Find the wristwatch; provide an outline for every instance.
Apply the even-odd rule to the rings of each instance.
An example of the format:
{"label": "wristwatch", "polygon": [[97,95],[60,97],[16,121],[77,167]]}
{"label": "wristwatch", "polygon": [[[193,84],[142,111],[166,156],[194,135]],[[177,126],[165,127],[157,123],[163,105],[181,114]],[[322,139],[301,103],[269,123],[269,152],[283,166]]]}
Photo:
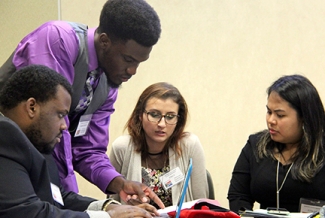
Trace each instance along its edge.
{"label": "wristwatch", "polygon": [[121,203],[111,198],[110,198],[106,200],[103,205],[102,210],[105,211],[106,211],[107,207],[111,204],[121,205]]}

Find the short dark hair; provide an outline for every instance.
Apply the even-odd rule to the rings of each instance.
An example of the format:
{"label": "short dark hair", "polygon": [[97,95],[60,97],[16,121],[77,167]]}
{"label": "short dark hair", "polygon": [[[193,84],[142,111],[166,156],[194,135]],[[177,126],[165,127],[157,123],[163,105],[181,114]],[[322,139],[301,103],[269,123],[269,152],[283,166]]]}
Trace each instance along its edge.
{"label": "short dark hair", "polygon": [[161,30],[160,21],[158,16],[154,9],[144,0],[108,0],[104,5],[101,12],[100,19],[100,23],[98,29],[99,33],[106,33],[111,37],[119,39],[125,41],[132,39],[138,43],[144,46],[148,47],[152,46],[157,43],[160,36]]}
{"label": "short dark hair", "polygon": [[0,92],[0,105],[4,110],[8,110],[13,108],[17,106],[20,102],[24,101],[32,97],[36,99],[36,101],[43,103],[48,101],[56,97],[58,86],[61,85],[72,96],[72,87],[70,83],[61,75],[57,72],[45,66],[39,65],[29,65],[31,66],[24,67],[14,73],[8,80],[3,87]]}

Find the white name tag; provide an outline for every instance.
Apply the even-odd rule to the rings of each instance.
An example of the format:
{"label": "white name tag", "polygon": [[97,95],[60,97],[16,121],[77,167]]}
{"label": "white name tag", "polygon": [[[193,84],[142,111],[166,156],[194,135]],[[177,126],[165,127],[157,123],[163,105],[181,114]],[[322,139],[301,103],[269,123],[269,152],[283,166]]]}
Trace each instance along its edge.
{"label": "white name tag", "polygon": [[174,169],[160,177],[159,180],[160,180],[162,184],[164,189],[167,190],[180,182],[184,180],[184,175],[181,171],[179,167],[178,167]]}
{"label": "white name tag", "polygon": [[77,137],[85,135],[89,126],[90,120],[91,122],[92,114],[88,114],[86,115],[82,115],[80,118],[77,129],[76,128],[75,136],[73,137]]}
{"label": "white name tag", "polygon": [[52,196],[55,201],[64,206],[64,204],[61,193],[59,187],[54,184],[51,183],[51,186]]}

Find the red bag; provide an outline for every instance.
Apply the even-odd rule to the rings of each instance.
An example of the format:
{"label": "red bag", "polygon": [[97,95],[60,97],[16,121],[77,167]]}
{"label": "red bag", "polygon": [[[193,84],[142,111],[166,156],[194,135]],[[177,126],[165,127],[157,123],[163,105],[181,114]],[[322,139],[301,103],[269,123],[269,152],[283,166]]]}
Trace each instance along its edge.
{"label": "red bag", "polygon": [[[240,218],[240,216],[234,212],[227,209],[210,203],[205,201],[200,201],[202,202],[197,202],[195,205],[188,209],[182,209],[180,214],[180,218],[216,218],[214,217],[223,218]],[[176,213],[177,212],[173,211],[168,213],[168,214],[171,218],[175,218]]]}

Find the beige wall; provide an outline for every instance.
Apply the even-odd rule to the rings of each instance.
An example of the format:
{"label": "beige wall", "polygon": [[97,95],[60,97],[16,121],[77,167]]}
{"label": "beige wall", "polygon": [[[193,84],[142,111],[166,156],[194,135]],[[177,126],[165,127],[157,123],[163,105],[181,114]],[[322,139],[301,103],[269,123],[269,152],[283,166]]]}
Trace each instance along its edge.
{"label": "beige wall", "polygon": [[[167,81],[178,87],[187,100],[191,115],[187,130],[198,135],[204,147],[208,169],[213,177],[216,197],[224,207],[228,207],[227,192],[233,166],[241,150],[250,134],[265,128],[266,96],[265,90],[275,79],[284,74],[300,73],[308,77],[318,89],[323,99],[325,95],[324,78],[325,60],[325,2],[321,0],[310,1],[304,0],[245,1],[235,0],[147,0],[160,15],[162,26],[162,37],[153,50],[150,59],[139,67],[138,74],[121,88],[116,105],[116,111],[113,115],[110,128],[110,143],[121,134],[124,125],[133,108],[136,101],[143,89],[154,82]],[[61,16],[63,20],[83,22],[92,27],[97,25],[100,11],[105,0],[92,1],[82,0],[61,0]],[[36,24],[49,18],[35,19],[32,12],[22,19],[17,12],[16,17],[33,25],[23,30],[17,29],[13,19],[7,19],[9,23],[4,23],[6,32],[0,35],[1,45],[9,43],[14,36],[22,36]],[[79,177],[81,194],[101,198],[105,196],[95,187]],[[8,55],[15,46],[11,45],[9,51],[1,49],[0,54],[0,61],[4,62],[4,56]],[[24,10],[26,6],[12,5],[17,9]],[[44,11],[39,9],[40,16]],[[12,10],[8,6],[6,10]]]}
{"label": "beige wall", "polygon": [[0,53],[0,63],[4,62],[14,50],[17,44],[25,35],[45,21],[58,19],[58,4],[57,0],[15,0],[0,0],[0,28],[1,26],[0,41],[1,46]]}

